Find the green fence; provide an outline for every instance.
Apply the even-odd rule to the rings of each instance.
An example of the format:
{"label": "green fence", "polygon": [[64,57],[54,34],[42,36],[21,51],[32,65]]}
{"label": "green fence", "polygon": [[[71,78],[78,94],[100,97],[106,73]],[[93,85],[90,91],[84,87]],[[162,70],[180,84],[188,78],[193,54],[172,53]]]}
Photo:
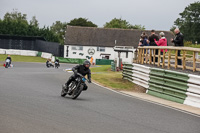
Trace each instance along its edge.
{"label": "green fence", "polygon": [[114,60],[102,59],[96,59],[96,65],[111,65],[111,62]]}
{"label": "green fence", "polygon": [[83,64],[86,59],[80,59],[66,58],[60,57],[56,57],[56,59],[59,59],[60,63],[66,63],[79,64]]}

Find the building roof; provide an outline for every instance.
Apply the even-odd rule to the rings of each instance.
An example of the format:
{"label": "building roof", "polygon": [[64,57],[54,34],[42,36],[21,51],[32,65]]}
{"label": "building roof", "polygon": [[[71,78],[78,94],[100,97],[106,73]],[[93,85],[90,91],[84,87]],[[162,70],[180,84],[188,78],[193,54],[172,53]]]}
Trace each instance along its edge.
{"label": "building roof", "polygon": [[[139,40],[142,33],[142,32],[146,32],[149,36],[150,34],[150,30],[140,31],[142,30],[130,29],[123,29],[109,28],[105,28],[87,27],[71,26],[67,26],[65,37],[65,45],[69,45],[86,46],[96,46],[105,47],[124,46],[130,46],[137,47],[138,45]],[[164,32],[167,39],[169,40],[172,38],[174,38],[174,35],[169,31],[163,31]],[[172,45],[173,44],[169,41],[168,40],[168,45]],[[159,34],[161,31],[156,31],[156,34]]]}

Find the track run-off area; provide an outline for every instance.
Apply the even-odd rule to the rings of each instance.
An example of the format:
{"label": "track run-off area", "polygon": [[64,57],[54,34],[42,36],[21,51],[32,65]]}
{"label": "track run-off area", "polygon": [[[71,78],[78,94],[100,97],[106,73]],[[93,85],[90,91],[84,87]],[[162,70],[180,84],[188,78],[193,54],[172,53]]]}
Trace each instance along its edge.
{"label": "track run-off area", "polygon": [[133,97],[128,97],[93,84],[88,84],[89,87],[87,91],[82,92],[80,96],[75,101],[67,97],[64,98],[60,96],[61,88],[62,84],[64,84],[72,73],[63,72],[63,69],[70,68],[74,66],[70,64],[62,64],[59,69],[45,67],[45,63],[20,63],[14,62],[14,67],[7,69],[0,67],[0,133],[77,133],[200,133],[200,117],[189,114],[152,103],[140,100]]}

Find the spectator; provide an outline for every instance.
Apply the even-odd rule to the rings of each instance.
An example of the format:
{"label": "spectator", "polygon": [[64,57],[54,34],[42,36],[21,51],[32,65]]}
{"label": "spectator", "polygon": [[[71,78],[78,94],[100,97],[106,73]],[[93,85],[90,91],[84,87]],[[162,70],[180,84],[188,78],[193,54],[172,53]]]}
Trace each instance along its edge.
{"label": "spectator", "polygon": [[91,56],[90,61],[91,65],[93,65],[93,56]]}
{"label": "spectator", "polygon": [[[158,41],[159,39],[158,35],[156,33],[155,35],[155,30],[151,30],[151,34],[148,39],[150,41],[149,46],[157,46],[155,42],[155,40]],[[158,49],[155,50],[155,55],[158,55]],[[158,60],[158,57],[155,57],[155,62],[159,61]],[[153,61],[153,56],[152,59]],[[152,52],[152,54],[153,54],[153,53]]]}
{"label": "spectator", "polygon": [[137,45],[141,46],[143,43],[143,39],[142,34],[140,37],[139,44]]}
{"label": "spectator", "polygon": [[149,46],[149,43],[148,36],[144,31],[141,35],[139,43],[139,46]]}
{"label": "spectator", "polygon": [[151,30],[151,34],[148,39],[150,41],[149,45],[152,46],[157,46],[155,42],[155,40],[158,41],[159,39],[158,35],[156,33],[155,35],[155,30]]}
{"label": "spectator", "polygon": [[[176,35],[174,39],[171,39],[171,42],[173,42],[175,46],[179,47],[184,46],[184,41],[183,43],[184,36],[183,35],[177,27],[174,31],[175,35]],[[181,59],[176,60],[178,61],[178,65],[182,65],[182,63]],[[178,50],[178,56],[181,56],[180,52],[182,51],[180,50]]]}
{"label": "spectator", "polygon": [[[148,36],[144,31],[141,35],[141,37],[139,42],[139,46],[149,46],[149,43]],[[149,57],[146,57],[148,58],[144,59],[148,61],[149,59]],[[146,48],[144,51],[144,54],[146,54]],[[147,52],[149,55],[149,50]]]}
{"label": "spectator", "polygon": [[[164,32],[161,32],[159,33],[160,37],[159,41],[155,41],[157,40],[155,38],[154,40],[157,46],[167,46],[167,38],[166,40]],[[167,51],[167,49],[165,49],[165,51],[162,50],[164,49],[161,49],[161,55],[163,55],[163,52],[168,52]]]}

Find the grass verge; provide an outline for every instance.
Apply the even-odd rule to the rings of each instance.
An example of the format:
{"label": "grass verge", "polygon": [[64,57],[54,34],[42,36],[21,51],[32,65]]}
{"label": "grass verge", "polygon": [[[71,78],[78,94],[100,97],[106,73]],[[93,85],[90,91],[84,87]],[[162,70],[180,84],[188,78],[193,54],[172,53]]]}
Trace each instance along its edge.
{"label": "grass verge", "polygon": [[[196,45],[195,44],[191,45],[183,46],[186,47],[199,48],[200,48],[200,45]],[[192,56],[193,54],[193,52],[191,51],[187,51],[187,54]],[[175,50],[172,50],[171,53],[174,54],[175,54]],[[183,54],[183,51],[181,51],[181,54]],[[169,52],[165,53],[168,54],[168,53]],[[197,54],[200,55],[200,53]]]}
{"label": "grass verge", "polygon": [[[13,62],[44,62],[47,60],[40,57],[26,56],[15,55],[11,55],[12,61]],[[0,55],[0,60],[1,62],[5,62],[5,60],[7,56],[8,55]]]}
{"label": "grass verge", "polygon": [[115,72],[111,71],[111,66],[109,65],[103,65],[99,67],[95,67],[91,68],[92,74],[92,80],[93,80],[103,86],[111,88],[117,90],[136,91],[139,92],[144,92],[145,90],[140,87],[139,87],[131,82],[127,80],[122,79],[122,72]]}

